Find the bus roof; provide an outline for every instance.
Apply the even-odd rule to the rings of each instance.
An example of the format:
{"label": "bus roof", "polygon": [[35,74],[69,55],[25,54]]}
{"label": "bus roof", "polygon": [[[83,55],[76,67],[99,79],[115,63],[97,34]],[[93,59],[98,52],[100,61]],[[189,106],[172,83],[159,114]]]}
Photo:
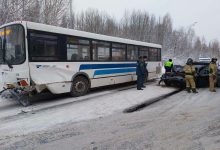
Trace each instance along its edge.
{"label": "bus roof", "polygon": [[43,31],[48,32],[62,34],[76,36],[81,37],[94,39],[104,41],[109,41],[119,43],[129,44],[134,45],[151,47],[158,48],[162,48],[162,46],[158,44],[149,43],[145,42],[138,41],[127,39],[116,37],[104,35],[98,34],[82,31],[71,29],[64,28],[55,26],[38,23],[31,22],[27,21],[15,21],[17,22],[13,22],[5,25],[17,24],[21,24],[26,25],[28,29]]}

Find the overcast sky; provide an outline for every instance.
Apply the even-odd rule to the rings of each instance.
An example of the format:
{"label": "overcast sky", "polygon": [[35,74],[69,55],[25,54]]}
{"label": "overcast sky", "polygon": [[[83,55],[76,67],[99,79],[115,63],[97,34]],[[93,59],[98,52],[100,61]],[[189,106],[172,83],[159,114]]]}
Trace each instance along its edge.
{"label": "overcast sky", "polygon": [[73,0],[74,9],[78,12],[78,11],[85,10],[88,8],[95,8],[99,10],[107,12],[109,15],[113,16],[117,19],[121,18],[126,10],[144,10],[150,13],[155,15],[156,17],[163,16],[168,13],[171,15],[173,22],[175,28],[185,27],[186,28],[191,26],[194,22],[198,22],[192,27],[195,29],[197,35],[206,37],[207,41],[216,39],[220,41],[220,0]]}

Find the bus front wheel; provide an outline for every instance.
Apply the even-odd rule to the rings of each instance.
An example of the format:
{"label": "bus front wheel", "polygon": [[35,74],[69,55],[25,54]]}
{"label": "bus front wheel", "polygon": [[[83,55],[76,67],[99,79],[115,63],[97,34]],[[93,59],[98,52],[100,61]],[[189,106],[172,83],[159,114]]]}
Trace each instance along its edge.
{"label": "bus front wheel", "polygon": [[82,76],[79,76],[75,78],[72,83],[71,90],[70,92],[71,96],[76,97],[85,95],[88,91],[89,89],[89,82],[87,78],[86,80],[86,78]]}

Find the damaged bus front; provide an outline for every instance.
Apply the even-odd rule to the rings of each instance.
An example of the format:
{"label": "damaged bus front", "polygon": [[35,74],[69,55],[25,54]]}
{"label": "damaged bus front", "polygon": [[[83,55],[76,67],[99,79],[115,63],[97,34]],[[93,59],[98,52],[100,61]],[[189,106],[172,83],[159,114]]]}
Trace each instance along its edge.
{"label": "damaged bus front", "polygon": [[7,25],[1,27],[0,30],[0,76],[1,80],[0,87],[1,92],[7,89],[8,90],[14,95],[18,96],[19,95],[24,95],[30,90],[28,85],[30,85],[30,79],[28,63],[25,41],[26,41],[25,30],[25,26],[20,23],[14,23],[12,24],[5,24]]}

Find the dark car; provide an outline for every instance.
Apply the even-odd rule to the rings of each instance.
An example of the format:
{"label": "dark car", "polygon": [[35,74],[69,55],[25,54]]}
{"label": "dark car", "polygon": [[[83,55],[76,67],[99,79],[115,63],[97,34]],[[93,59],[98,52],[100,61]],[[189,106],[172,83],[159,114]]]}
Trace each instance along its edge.
{"label": "dark car", "polygon": [[[181,88],[185,87],[186,82],[185,81],[184,75],[183,66],[179,65],[174,65],[173,68],[172,73],[167,74],[163,74],[159,83],[163,81],[167,86],[172,86],[181,87]],[[208,66],[209,68],[209,63],[207,62],[194,62],[194,64],[196,71],[195,78],[196,86],[201,88],[202,87],[208,87],[209,85],[209,71]],[[220,71],[218,68],[217,85],[218,86],[220,86]]]}

